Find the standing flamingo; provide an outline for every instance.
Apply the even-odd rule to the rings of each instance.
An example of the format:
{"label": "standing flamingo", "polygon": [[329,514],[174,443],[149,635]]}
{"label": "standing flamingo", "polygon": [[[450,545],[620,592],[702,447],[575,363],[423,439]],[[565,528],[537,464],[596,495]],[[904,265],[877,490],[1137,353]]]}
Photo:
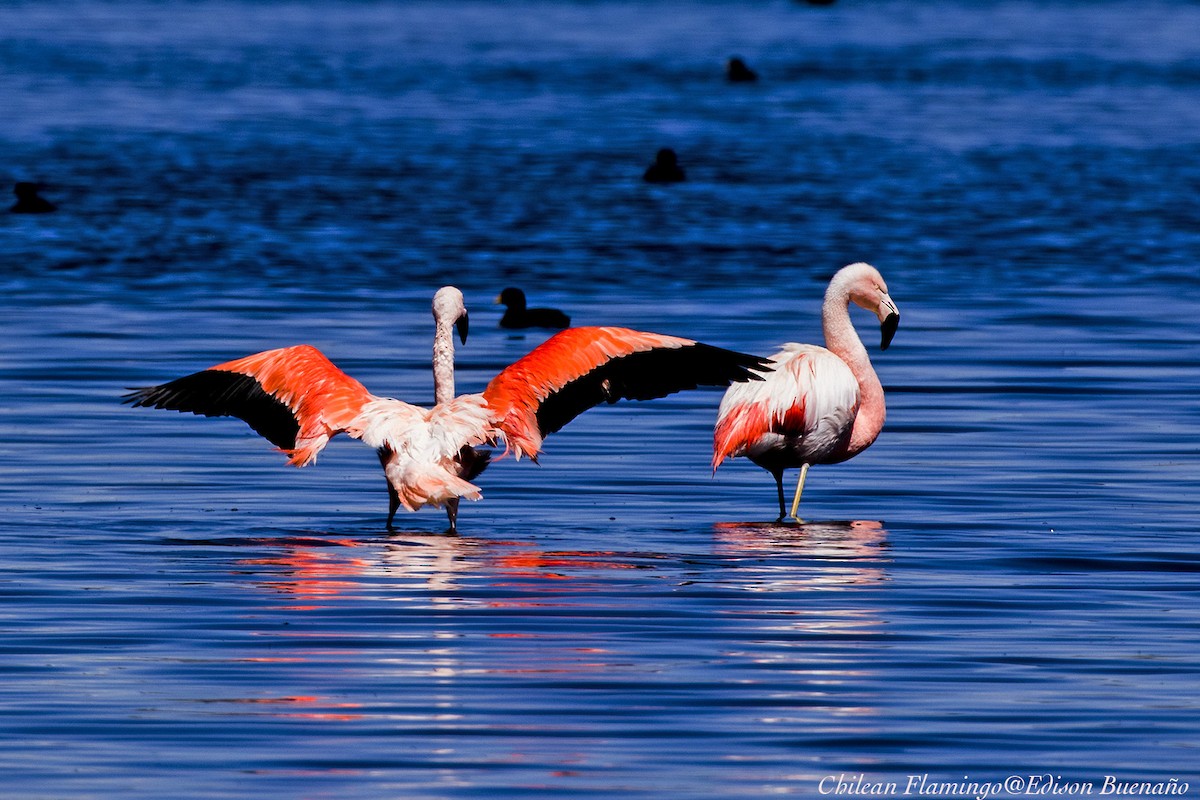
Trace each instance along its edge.
{"label": "standing flamingo", "polygon": [[848,308],[851,302],[878,315],[882,331],[881,349],[887,349],[899,325],[899,312],[880,273],[868,263],[854,263],[836,272],[826,291],[822,311],[822,325],[827,348],[787,342],[770,360],[775,369],[761,383],[732,385],[721,402],[714,434],[713,471],[728,457],[744,456],[773,475],[776,480],[781,523],[785,517],[783,478],[784,469],[797,466],[801,470],[789,516],[796,519],[807,470],[812,465],[844,462],[870,446],[879,435],[885,420],[884,392],[865,348],[850,319]]}
{"label": "standing flamingo", "polygon": [[613,327],[585,327],[563,330],[499,373],[481,393],[455,397],[453,326],[465,344],[469,323],[461,291],[445,286],[434,297],[435,338],[433,348],[434,406],[429,409],[374,395],[338,368],[314,346],[302,345],[272,350],[230,361],[158,386],[139,389],[124,396],[124,403],[205,415],[240,417],[289,457],[289,464],[301,467],[313,462],[332,436],[344,432],[376,449],[387,479],[389,499],[388,530],[400,505],[412,512],[426,505],[445,506],[452,532],[456,531],[459,499],[480,500],[482,492],[470,482],[486,468],[491,454],[474,446],[504,442],[507,451],[536,461],[545,436],[557,431],[582,412],[602,402],[651,399],[703,385],[725,387],[736,381],[760,380],[766,360],[685,339]]}

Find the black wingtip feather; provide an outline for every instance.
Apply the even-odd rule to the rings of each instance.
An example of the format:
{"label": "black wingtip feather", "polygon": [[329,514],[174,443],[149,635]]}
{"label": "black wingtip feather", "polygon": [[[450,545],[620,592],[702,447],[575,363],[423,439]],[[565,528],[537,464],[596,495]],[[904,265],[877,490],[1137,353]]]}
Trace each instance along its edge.
{"label": "black wingtip feather", "polygon": [[276,446],[285,449],[293,449],[300,426],[288,407],[265,391],[259,382],[251,376],[218,370],[205,370],[161,385],[137,389],[122,396],[122,403],[137,407],[147,407],[193,413],[206,416],[234,416],[245,421],[259,434]]}

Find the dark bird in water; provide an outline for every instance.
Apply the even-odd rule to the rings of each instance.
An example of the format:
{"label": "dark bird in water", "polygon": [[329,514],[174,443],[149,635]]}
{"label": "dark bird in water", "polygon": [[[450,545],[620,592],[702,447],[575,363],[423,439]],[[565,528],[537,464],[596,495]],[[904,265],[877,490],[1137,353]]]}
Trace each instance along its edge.
{"label": "dark bird in water", "polygon": [[500,321],[500,327],[511,329],[536,328],[563,329],[570,326],[570,317],[556,308],[528,308],[525,293],[519,288],[510,287],[503,290],[494,303],[503,305],[507,308]]}
{"label": "dark bird in water", "polygon": [[757,73],[750,68],[741,57],[734,56],[727,60],[726,69],[726,75],[729,82],[739,83],[757,81],[758,77]]}
{"label": "dark bird in water", "polygon": [[830,6],[834,4],[835,0],[804,0],[807,4],[815,6]]}
{"label": "dark bird in water", "polygon": [[17,199],[16,203],[9,209],[13,213],[23,213],[36,214],[52,212],[56,210],[56,206],[39,195],[39,187],[36,183],[28,182],[19,182],[15,184],[13,192]]}
{"label": "dark bird in water", "polygon": [[669,148],[663,148],[658,151],[655,162],[644,172],[644,181],[654,183],[671,183],[685,181],[686,177],[684,170],[679,166],[675,151]]}

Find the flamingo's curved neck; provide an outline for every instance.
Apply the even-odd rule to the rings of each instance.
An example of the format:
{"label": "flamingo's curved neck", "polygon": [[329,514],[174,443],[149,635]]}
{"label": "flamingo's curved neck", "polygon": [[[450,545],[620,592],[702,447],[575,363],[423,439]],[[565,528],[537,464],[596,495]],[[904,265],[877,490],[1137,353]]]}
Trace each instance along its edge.
{"label": "flamingo's curved neck", "polygon": [[831,284],[826,294],[822,311],[822,323],[827,348],[845,362],[850,368],[859,386],[860,404],[851,433],[845,456],[849,458],[871,445],[882,430],[886,415],[884,396],[882,385],[870,361],[867,351],[853,325],[849,313],[850,295],[847,287]]}
{"label": "flamingo's curved neck", "polygon": [[435,403],[440,404],[451,401],[455,397],[454,369],[453,321],[442,316],[437,316],[432,360],[435,397]]}

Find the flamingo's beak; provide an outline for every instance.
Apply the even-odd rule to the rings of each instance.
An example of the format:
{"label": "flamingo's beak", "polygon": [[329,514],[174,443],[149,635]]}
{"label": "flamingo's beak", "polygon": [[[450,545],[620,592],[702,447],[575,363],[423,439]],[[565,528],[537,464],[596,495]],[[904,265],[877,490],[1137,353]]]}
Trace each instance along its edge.
{"label": "flamingo's beak", "polygon": [[457,329],[461,343],[465,345],[467,340],[469,325],[469,320],[468,316],[465,312],[456,320],[455,325]]}
{"label": "flamingo's beak", "polygon": [[501,295],[497,295],[493,302],[493,305],[498,305],[502,304],[502,293]]}
{"label": "flamingo's beak", "polygon": [[882,297],[877,313],[881,322],[881,350],[887,350],[898,328],[900,316],[898,308],[887,294]]}

